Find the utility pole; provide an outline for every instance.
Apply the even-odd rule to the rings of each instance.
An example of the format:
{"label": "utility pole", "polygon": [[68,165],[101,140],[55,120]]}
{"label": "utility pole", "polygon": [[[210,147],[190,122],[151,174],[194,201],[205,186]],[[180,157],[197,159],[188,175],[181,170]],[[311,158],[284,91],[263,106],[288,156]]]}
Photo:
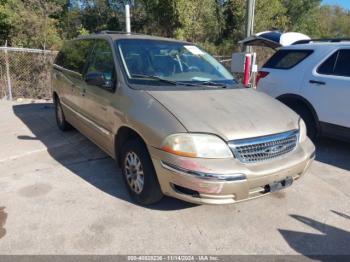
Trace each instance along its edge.
{"label": "utility pole", "polygon": [[125,15],[126,29],[126,33],[130,34],[131,32],[131,28],[130,13],[130,6],[131,5],[127,4],[125,6]]}
{"label": "utility pole", "polygon": [[[254,26],[255,12],[255,8],[256,0],[247,0],[246,7],[246,39],[254,34]],[[256,53],[252,53],[253,49],[249,46],[245,46],[245,52],[250,54],[250,64],[251,68],[249,68],[249,86],[255,88],[255,81],[257,72],[256,61]],[[247,64],[247,59],[246,62]]]}
{"label": "utility pole", "polygon": [[[246,32],[246,38],[252,36],[254,33],[254,28],[255,10],[255,6],[256,0],[247,0],[246,9],[246,29],[245,34]],[[247,46],[246,48],[246,52],[250,52],[251,50],[251,48]]]}

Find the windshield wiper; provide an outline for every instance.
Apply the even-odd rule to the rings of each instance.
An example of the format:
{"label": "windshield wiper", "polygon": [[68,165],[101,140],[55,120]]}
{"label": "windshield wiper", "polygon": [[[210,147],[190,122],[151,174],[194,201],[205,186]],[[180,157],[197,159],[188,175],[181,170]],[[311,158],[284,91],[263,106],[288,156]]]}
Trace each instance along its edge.
{"label": "windshield wiper", "polygon": [[163,82],[175,85],[176,85],[180,84],[176,81],[168,80],[154,75],[150,75],[136,74],[132,74],[131,77],[142,78],[146,78],[153,79]]}
{"label": "windshield wiper", "polygon": [[132,74],[131,77],[140,78],[145,78],[154,79],[163,82],[175,85],[192,86],[197,86],[197,84],[181,82],[172,80],[165,79],[158,76],[152,75],[136,74]]}
{"label": "windshield wiper", "polygon": [[210,86],[215,87],[226,88],[228,87],[224,84],[217,83],[212,81],[203,81],[196,83],[190,83],[177,81],[165,79],[161,77],[153,75],[141,74],[132,74],[131,77],[140,78],[145,78],[152,79],[167,83],[174,85],[194,86]]}
{"label": "windshield wiper", "polygon": [[197,84],[199,87],[200,85],[205,86],[219,87],[223,88],[227,88],[227,85],[211,81],[202,81]]}

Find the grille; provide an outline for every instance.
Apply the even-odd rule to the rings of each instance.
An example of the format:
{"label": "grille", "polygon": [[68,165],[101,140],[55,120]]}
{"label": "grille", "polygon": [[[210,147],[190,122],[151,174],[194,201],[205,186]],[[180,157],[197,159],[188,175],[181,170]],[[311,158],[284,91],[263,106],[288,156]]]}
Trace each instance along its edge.
{"label": "grille", "polygon": [[290,152],[295,149],[298,141],[299,133],[298,129],[293,131],[291,131],[279,134],[261,137],[231,141],[230,140],[229,145],[235,157],[244,163],[253,163],[265,161],[277,158]]}

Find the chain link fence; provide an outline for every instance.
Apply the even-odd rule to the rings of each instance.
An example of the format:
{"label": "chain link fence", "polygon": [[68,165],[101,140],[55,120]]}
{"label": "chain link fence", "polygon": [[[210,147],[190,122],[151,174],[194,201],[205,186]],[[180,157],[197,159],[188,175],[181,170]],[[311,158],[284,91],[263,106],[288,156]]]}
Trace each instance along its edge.
{"label": "chain link fence", "polygon": [[0,98],[6,99],[27,98],[47,99],[51,97],[51,71],[52,65],[57,54],[57,52],[22,48],[0,47]]}

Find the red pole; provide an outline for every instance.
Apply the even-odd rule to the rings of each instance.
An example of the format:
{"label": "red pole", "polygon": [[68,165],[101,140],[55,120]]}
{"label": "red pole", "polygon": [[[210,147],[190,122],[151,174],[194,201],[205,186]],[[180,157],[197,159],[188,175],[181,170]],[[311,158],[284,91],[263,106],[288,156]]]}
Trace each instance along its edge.
{"label": "red pole", "polygon": [[243,84],[245,87],[249,87],[250,82],[251,66],[252,58],[251,54],[246,54],[245,59],[244,71]]}

